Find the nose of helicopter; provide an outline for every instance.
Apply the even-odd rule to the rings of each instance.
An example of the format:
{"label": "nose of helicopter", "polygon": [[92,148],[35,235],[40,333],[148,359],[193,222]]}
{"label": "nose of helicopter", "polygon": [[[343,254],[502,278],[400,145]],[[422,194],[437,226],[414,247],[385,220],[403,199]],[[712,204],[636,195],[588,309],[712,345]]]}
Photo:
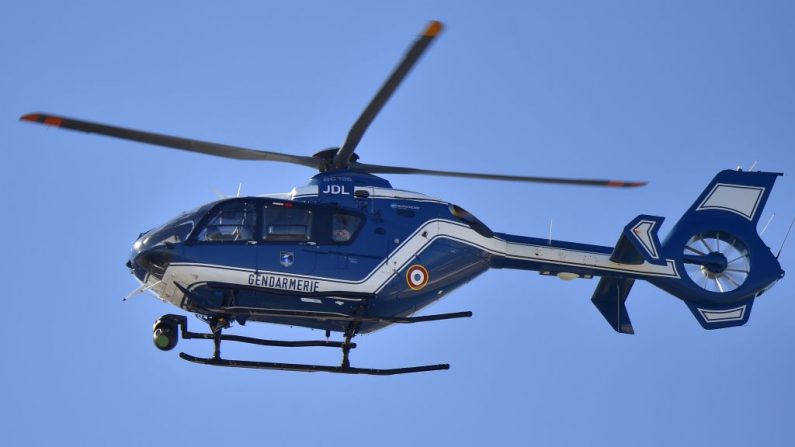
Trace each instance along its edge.
{"label": "nose of helicopter", "polygon": [[163,275],[171,260],[172,256],[171,249],[164,245],[160,245],[139,251],[134,250],[125,265],[130,269],[132,274],[141,282],[146,282],[147,277],[153,277],[159,280],[162,279]]}
{"label": "nose of helicopter", "polygon": [[125,265],[136,278],[142,281],[145,276],[144,270],[137,267],[139,266],[135,263],[135,259],[138,253],[133,251],[128,258]]}

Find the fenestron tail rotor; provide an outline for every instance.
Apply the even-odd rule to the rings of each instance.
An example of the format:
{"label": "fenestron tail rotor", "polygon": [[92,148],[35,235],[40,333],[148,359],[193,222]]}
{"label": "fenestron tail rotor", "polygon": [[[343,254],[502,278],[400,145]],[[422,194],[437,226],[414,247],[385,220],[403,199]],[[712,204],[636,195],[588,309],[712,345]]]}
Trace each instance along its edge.
{"label": "fenestron tail rotor", "polygon": [[394,92],[443,28],[442,22],[432,21],[417,39],[350,129],[341,147],[321,151],[312,156],[302,156],[215,143],[132,129],[43,113],[34,113],[23,115],[20,120],[88,133],[92,133],[193,152],[240,160],[255,161],[273,161],[300,165],[326,172],[345,169],[374,174],[412,174],[479,179],[555,184],[618,187],[632,187],[643,186],[647,182],[633,181],[560,178],[459,172],[359,163],[355,150],[370,125]]}
{"label": "fenestron tail rotor", "polygon": [[746,247],[737,237],[726,232],[709,231],[699,233],[690,238],[684,248],[683,258],[688,275],[695,284],[706,291],[718,293],[727,293],[739,288],[747,279],[750,274],[750,260],[749,251]]}

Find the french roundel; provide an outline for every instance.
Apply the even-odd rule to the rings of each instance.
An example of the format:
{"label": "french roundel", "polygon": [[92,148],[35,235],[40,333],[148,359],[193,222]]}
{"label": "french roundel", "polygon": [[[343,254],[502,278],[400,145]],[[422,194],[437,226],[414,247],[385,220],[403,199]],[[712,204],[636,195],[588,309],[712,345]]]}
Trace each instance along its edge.
{"label": "french roundel", "polygon": [[409,287],[413,290],[419,290],[423,288],[427,285],[429,278],[429,274],[427,269],[421,265],[415,264],[410,267],[407,271],[406,276],[407,283]]}

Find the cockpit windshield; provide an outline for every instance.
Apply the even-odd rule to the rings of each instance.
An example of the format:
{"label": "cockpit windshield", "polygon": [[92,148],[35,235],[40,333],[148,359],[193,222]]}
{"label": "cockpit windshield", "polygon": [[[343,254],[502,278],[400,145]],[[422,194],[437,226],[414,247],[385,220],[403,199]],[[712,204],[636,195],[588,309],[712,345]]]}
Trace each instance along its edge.
{"label": "cockpit windshield", "polygon": [[189,236],[197,223],[215,203],[211,203],[184,213],[162,225],[147,232],[140,238],[136,242],[134,248],[139,251],[146,248],[165,243],[179,243],[185,241]]}

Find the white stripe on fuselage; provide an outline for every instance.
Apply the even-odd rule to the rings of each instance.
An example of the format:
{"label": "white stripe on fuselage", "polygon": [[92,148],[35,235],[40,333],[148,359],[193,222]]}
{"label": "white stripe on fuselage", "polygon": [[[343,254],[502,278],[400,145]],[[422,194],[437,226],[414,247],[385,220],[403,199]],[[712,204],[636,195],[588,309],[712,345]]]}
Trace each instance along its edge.
{"label": "white stripe on fuselage", "polygon": [[359,280],[345,280],[319,276],[286,274],[282,272],[260,271],[254,269],[195,263],[173,263],[167,270],[165,280],[188,285],[198,283],[214,282],[242,285],[289,292],[321,294],[328,293],[351,293],[374,294],[383,289],[401,270],[418,256],[437,239],[450,239],[510,259],[614,272],[661,277],[679,278],[673,260],[668,260],[666,265],[654,265],[646,262],[635,265],[617,263],[610,260],[610,254],[506,241],[502,239],[485,237],[463,224],[442,219],[428,221],[399,245],[394,251],[366,276]]}

